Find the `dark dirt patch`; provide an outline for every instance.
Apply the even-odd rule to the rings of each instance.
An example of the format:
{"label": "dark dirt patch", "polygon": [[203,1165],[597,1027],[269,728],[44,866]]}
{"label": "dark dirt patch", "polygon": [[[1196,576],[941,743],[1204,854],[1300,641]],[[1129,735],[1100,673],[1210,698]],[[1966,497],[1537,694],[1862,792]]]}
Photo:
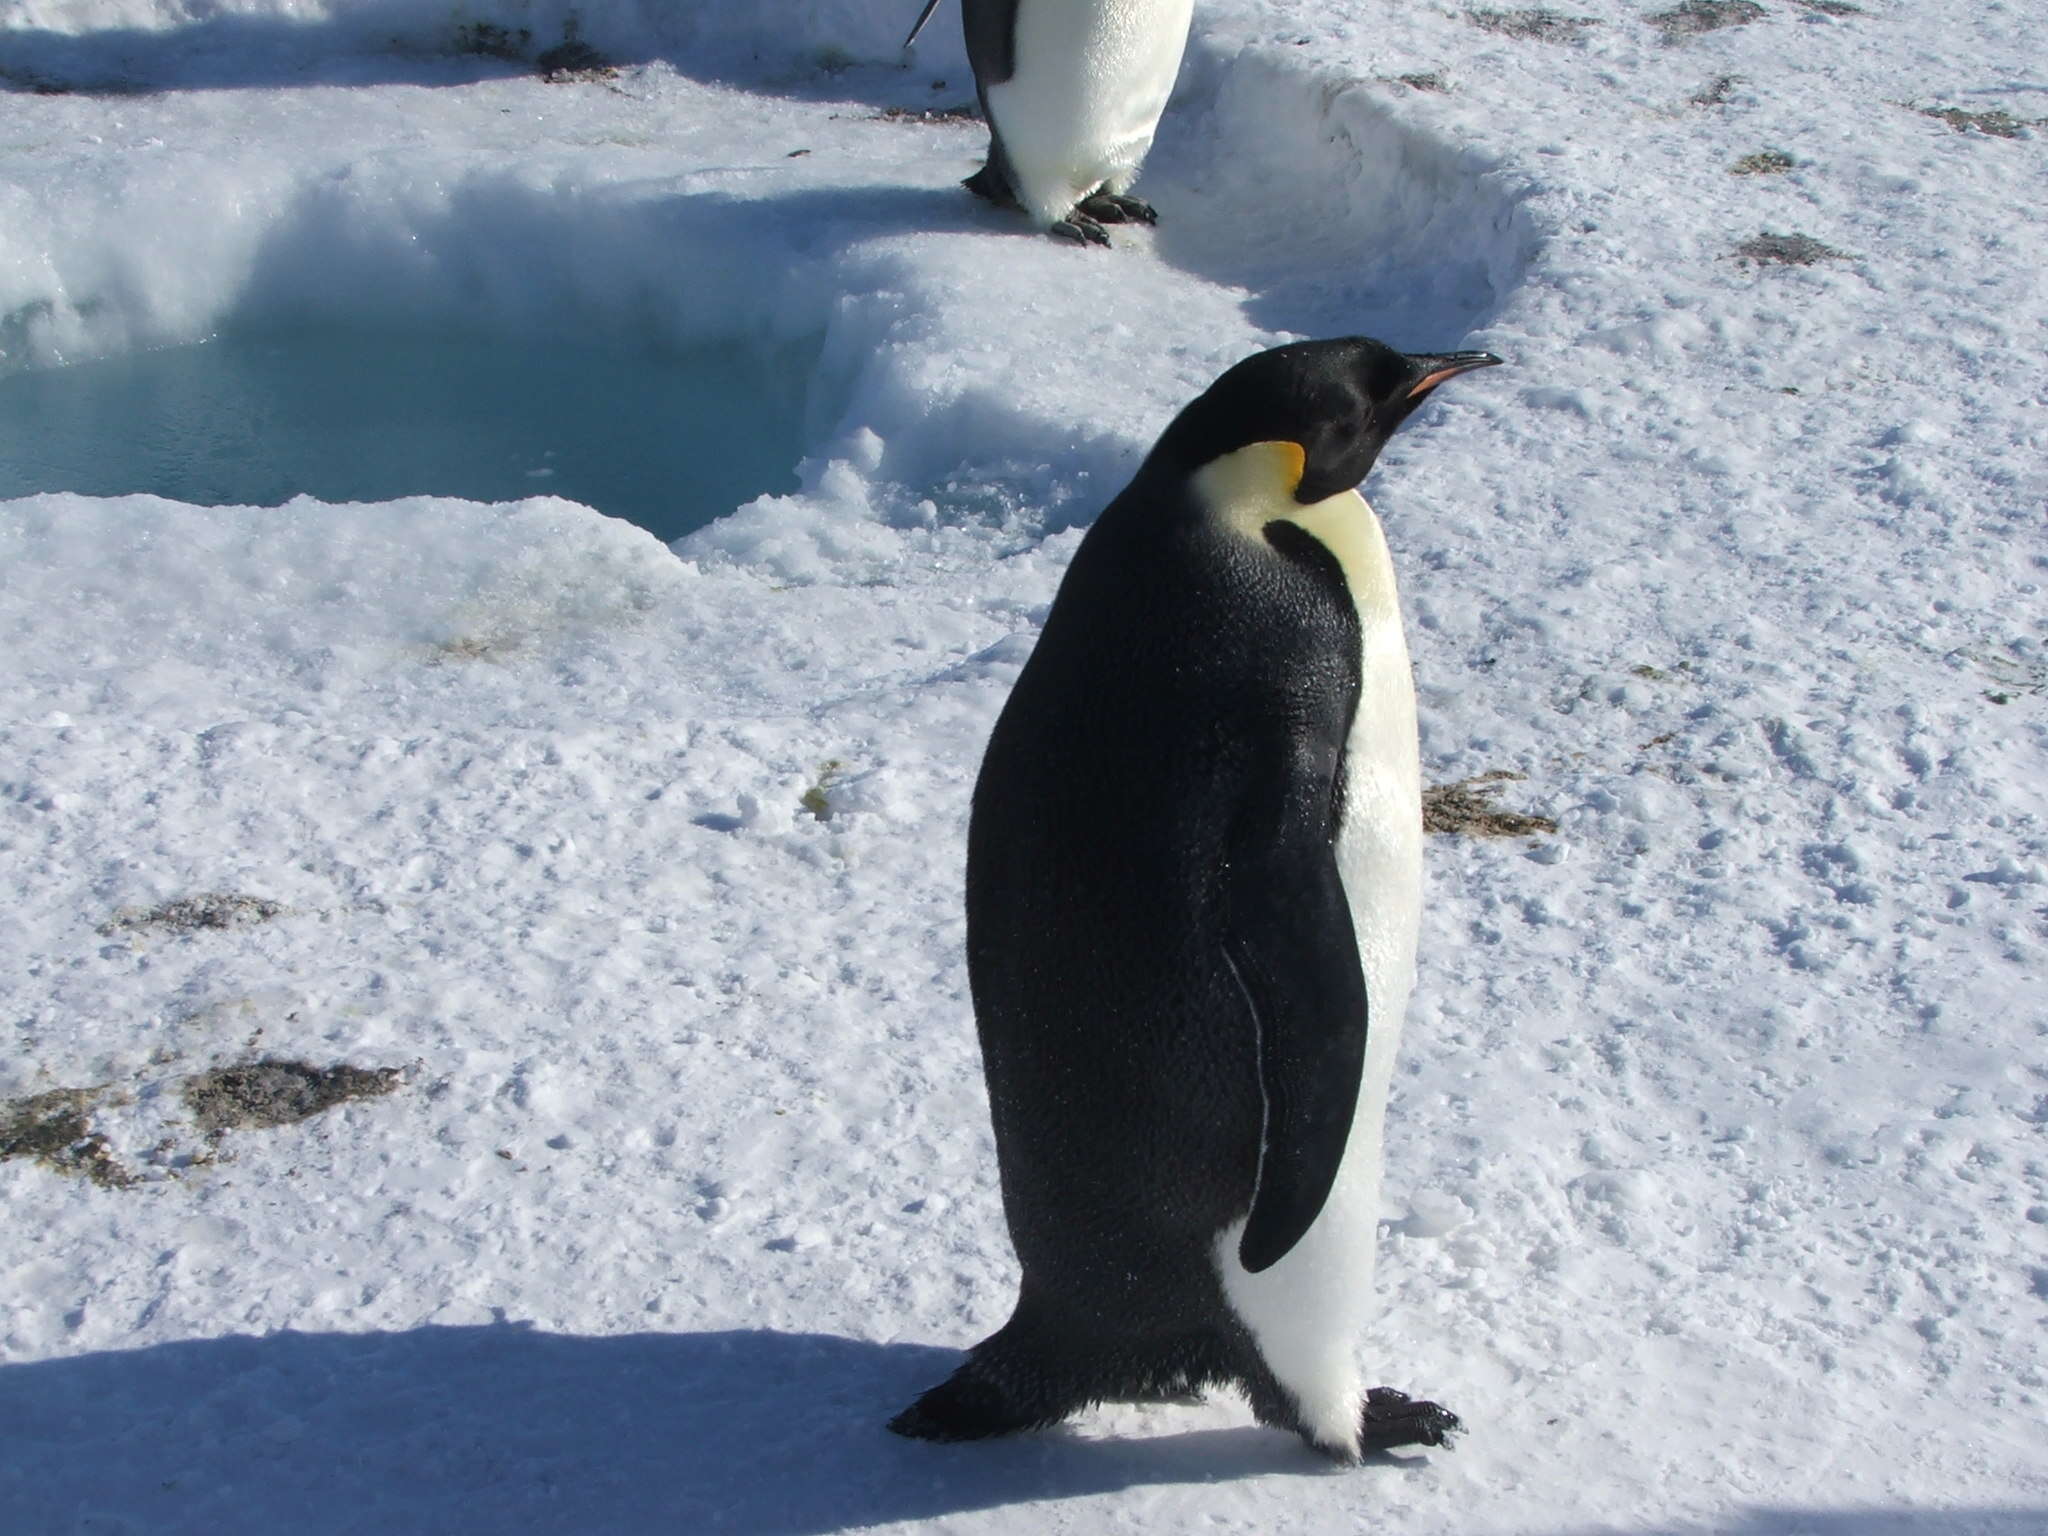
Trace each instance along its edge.
{"label": "dark dirt patch", "polygon": [[564,20],[562,41],[538,55],[534,62],[546,83],[562,83],[578,81],[602,81],[615,79],[618,72],[613,63],[580,38],[580,19],[572,15]]}
{"label": "dark dirt patch", "polygon": [[1558,824],[1551,818],[1499,810],[1492,803],[1507,783],[1525,780],[1525,775],[1508,770],[1496,770],[1454,783],[1427,787],[1423,792],[1423,824],[1426,834],[1483,837],[1516,837],[1555,834]]}
{"label": "dark dirt patch", "polygon": [[1698,92],[1689,98],[1689,104],[1697,106],[1719,106],[1727,104],[1735,87],[1744,82],[1744,77],[1733,75],[1721,75],[1716,77]]}
{"label": "dark dirt patch", "polygon": [[1762,266],[1779,265],[1810,266],[1824,260],[1852,259],[1848,253],[1833,248],[1814,238],[1801,234],[1780,234],[1765,232],[1738,245],[1734,253],[1739,260]]}
{"label": "dark dirt patch", "polygon": [[91,1128],[88,1112],[104,1090],[97,1088],[58,1089],[0,1104],[0,1160],[27,1156],[54,1170],[84,1177],[103,1188],[121,1188],[137,1183],[136,1176],[120,1165],[105,1137]]}
{"label": "dark dirt patch", "polygon": [[58,79],[32,71],[0,67],[0,91],[15,91],[50,96],[74,94],[91,98],[148,96],[158,94],[160,87],[143,82],[114,77],[103,77],[87,81]]}
{"label": "dark dirt patch", "polygon": [[800,806],[821,822],[830,820],[834,812],[830,799],[831,790],[842,774],[844,766],[841,760],[831,759],[822,764],[816,782],[800,796]]}
{"label": "dark dirt patch", "polygon": [[535,62],[543,80],[548,83],[567,83],[579,81],[599,81],[616,79],[618,72],[616,66],[588,44],[573,39],[545,51],[536,58]]}
{"label": "dark dirt patch", "polygon": [[211,892],[172,900],[147,909],[123,909],[96,930],[107,937],[120,932],[162,930],[185,935],[200,930],[221,930],[251,926],[275,918],[287,909],[280,903],[263,898],[227,893]]}
{"label": "dark dirt patch", "polygon": [[581,38],[579,20],[572,15],[563,22],[561,41],[533,54],[534,34],[526,27],[513,28],[480,21],[456,26],[451,50],[458,54],[480,56],[511,63],[531,63],[546,83],[603,82],[615,79],[619,73],[614,63]]}
{"label": "dark dirt patch", "polygon": [[42,76],[29,71],[0,67],[0,90],[15,91],[43,95],[58,95],[69,94],[72,88],[69,84]]}
{"label": "dark dirt patch", "polygon": [[1917,108],[1921,115],[1943,122],[1954,131],[1961,133],[1974,132],[1995,137],[2020,138],[2030,127],[2039,126],[2037,122],[2017,118],[2002,109],[1974,112],[1954,107]]}
{"label": "dark dirt patch", "polygon": [[1588,29],[1599,24],[1596,18],[1573,17],[1545,9],[1523,10],[1473,10],[1466,13],[1467,19],[1484,30],[1518,40],[1575,41]]}
{"label": "dark dirt patch", "polygon": [[272,1058],[197,1074],[184,1079],[182,1099],[201,1130],[212,1133],[233,1129],[275,1128],[307,1119],[345,1101],[388,1095],[399,1086],[402,1073],[396,1068],[360,1068],[344,1064],[322,1069],[303,1062]]}
{"label": "dark dirt patch", "polygon": [[978,106],[970,103],[945,107],[920,109],[895,106],[885,108],[870,114],[870,120],[915,124],[958,124],[979,122],[982,118]]}
{"label": "dark dirt patch", "polygon": [[1796,163],[1791,155],[1777,149],[1768,149],[1743,156],[1730,167],[1731,174],[1746,176],[1785,174],[1792,170]]}
{"label": "dark dirt patch", "polygon": [[487,22],[474,22],[456,26],[452,52],[515,62],[525,60],[532,40],[530,28],[508,28]]}
{"label": "dark dirt patch", "polygon": [[1800,8],[1813,13],[1834,17],[1841,17],[1865,14],[1863,8],[1846,0],[1792,0]]}
{"label": "dark dirt patch", "polygon": [[531,634],[508,628],[500,631],[454,636],[434,642],[428,647],[427,664],[436,665],[466,662],[500,663],[518,655],[530,644]]}
{"label": "dark dirt patch", "polygon": [[1397,77],[1398,82],[1415,90],[1430,93],[1449,93],[1450,87],[1439,72],[1404,74]]}
{"label": "dark dirt patch", "polygon": [[1768,15],[1764,8],[1752,0],[1685,0],[1672,10],[1651,15],[1646,18],[1659,32],[1667,44],[1729,27],[1750,24]]}
{"label": "dark dirt patch", "polygon": [[1996,686],[1983,691],[1983,697],[1996,704],[2008,705],[2023,697],[2048,697],[2048,660],[2028,656],[2017,649],[1999,648],[1986,652],[1966,651],[1962,653]]}

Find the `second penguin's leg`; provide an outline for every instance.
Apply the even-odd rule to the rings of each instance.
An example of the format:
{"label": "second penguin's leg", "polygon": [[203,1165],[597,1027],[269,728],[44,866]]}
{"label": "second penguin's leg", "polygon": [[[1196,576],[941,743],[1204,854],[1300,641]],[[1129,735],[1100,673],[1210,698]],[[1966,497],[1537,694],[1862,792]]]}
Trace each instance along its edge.
{"label": "second penguin's leg", "polygon": [[[1016,189],[1016,177],[999,133],[990,118],[990,141],[985,165],[962,182],[970,192],[1001,207],[1016,211],[1024,211]],[[988,115],[984,98],[984,117]]]}

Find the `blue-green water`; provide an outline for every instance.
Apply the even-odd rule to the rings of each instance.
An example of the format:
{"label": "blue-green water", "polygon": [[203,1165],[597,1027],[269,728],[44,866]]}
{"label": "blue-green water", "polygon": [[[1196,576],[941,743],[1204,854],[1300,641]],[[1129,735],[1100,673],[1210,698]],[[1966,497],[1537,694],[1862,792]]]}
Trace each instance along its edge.
{"label": "blue-green water", "polygon": [[419,493],[498,501],[547,494],[569,497],[673,540],[765,492],[791,491],[801,447],[803,374],[734,343],[646,354],[546,341],[364,334],[338,328],[231,337],[0,378],[0,498],[58,489],[102,496],[144,491],[202,505],[273,505],[302,493],[327,501],[381,501]]}

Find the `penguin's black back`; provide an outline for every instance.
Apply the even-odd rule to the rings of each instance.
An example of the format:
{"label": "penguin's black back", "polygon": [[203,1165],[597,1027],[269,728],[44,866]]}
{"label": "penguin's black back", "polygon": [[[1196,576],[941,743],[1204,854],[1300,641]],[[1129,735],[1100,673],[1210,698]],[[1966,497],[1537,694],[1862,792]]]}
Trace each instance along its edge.
{"label": "penguin's black back", "polygon": [[1112,1335],[1137,1328],[1153,1335],[1230,1325],[1210,1254],[1217,1232],[1247,1212],[1258,1175],[1263,1108],[1257,1026],[1224,946],[1232,915],[1231,868],[1283,800],[1334,843],[1342,802],[1341,755],[1359,693],[1359,621],[1334,556],[1290,523],[1247,537],[1201,506],[1187,478],[1149,465],[1088,532],[1063,582],[1041,636],[994,729],[973,798],[967,873],[968,961],[1011,1231],[1028,1294]]}

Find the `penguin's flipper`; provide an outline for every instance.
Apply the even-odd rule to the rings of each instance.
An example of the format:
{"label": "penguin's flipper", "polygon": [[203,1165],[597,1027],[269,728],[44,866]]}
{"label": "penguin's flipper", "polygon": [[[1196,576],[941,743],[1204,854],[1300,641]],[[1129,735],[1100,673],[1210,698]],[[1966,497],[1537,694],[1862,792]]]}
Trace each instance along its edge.
{"label": "penguin's flipper", "polygon": [[1246,804],[1258,808],[1238,830],[1226,882],[1230,909],[1223,954],[1239,985],[1255,1035],[1264,1113],[1256,1186],[1239,1246],[1239,1260],[1249,1273],[1264,1271],[1286,1255],[1314,1223],[1329,1196],[1348,1142],[1364,1064],[1369,1004],[1351,916],[1329,831],[1330,784],[1334,781],[1336,747],[1302,743],[1296,763],[1253,788]]}
{"label": "penguin's flipper", "polygon": [[941,0],[928,0],[906,38],[902,46],[906,51],[910,48],[938,6]]}

